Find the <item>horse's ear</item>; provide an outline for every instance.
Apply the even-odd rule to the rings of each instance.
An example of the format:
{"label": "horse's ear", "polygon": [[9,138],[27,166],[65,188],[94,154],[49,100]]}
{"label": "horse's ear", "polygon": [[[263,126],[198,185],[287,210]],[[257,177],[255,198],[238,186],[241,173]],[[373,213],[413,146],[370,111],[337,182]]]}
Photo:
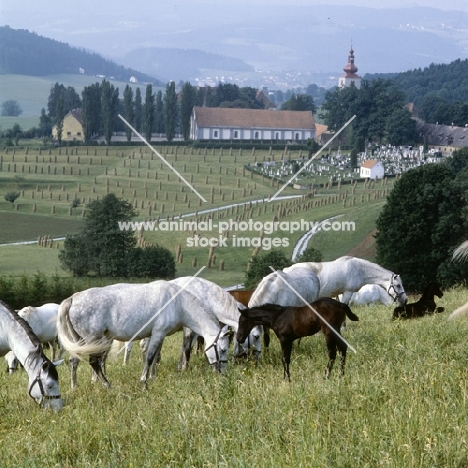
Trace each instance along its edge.
{"label": "horse's ear", "polygon": [[248,309],[242,309],[238,307],[238,309],[241,315],[246,316],[246,310]]}

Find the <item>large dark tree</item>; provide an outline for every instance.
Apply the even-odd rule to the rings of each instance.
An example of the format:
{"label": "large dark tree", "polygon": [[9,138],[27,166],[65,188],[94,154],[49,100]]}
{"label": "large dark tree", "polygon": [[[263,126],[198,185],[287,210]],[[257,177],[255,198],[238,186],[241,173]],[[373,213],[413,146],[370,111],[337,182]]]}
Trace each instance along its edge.
{"label": "large dark tree", "polygon": [[101,86],[98,82],[94,84],[86,87],[82,90],[82,114],[83,128],[85,143],[89,143],[92,137],[100,131],[101,127]]}
{"label": "large dark tree", "polygon": [[187,141],[190,137],[190,124],[192,112],[196,99],[196,89],[192,86],[190,82],[185,82],[182,88],[180,107],[180,124],[182,136]]}
{"label": "large dark tree", "polygon": [[277,250],[273,250],[263,255],[258,255],[253,257],[245,276],[244,285],[246,289],[252,289],[256,287],[264,277],[272,273],[271,266],[275,269],[282,269],[291,265],[292,263],[284,254],[283,252]]}
{"label": "large dark tree", "polygon": [[308,94],[299,94],[297,95],[293,93],[290,99],[289,99],[282,104],[281,109],[283,110],[304,111],[309,110],[315,114],[317,110],[317,107],[312,96]]}
{"label": "large dark tree", "polygon": [[[468,277],[468,267],[452,263],[451,258],[454,248],[467,238],[468,224],[466,213],[466,192],[468,188],[468,180],[464,168],[457,175],[449,164],[428,164],[404,173],[396,183],[376,223],[378,231],[376,236],[377,263],[401,275],[406,289],[410,291],[421,291],[429,280],[437,279],[444,288],[463,281]],[[464,159],[467,163],[468,150],[464,150]]]}
{"label": "large dark tree", "polygon": [[63,250],[59,254],[59,259],[64,269],[71,271],[74,276],[130,277],[152,277],[173,278],[175,274],[175,259],[169,250],[158,246],[143,249],[136,246],[136,238],[133,230],[120,229],[120,222],[129,222],[136,214],[131,203],[118,198],[113,194],[109,194],[100,200],[95,200],[87,205],[85,222],[84,226],[78,234],[66,237]]}
{"label": "large dark tree", "polygon": [[[80,233],[76,235],[67,237],[64,243],[64,249],[60,252],[59,257],[63,267],[71,271],[75,276],[90,275],[116,277],[120,276],[124,277],[128,276],[128,267],[127,263],[128,257],[136,246],[136,238],[133,231],[120,230],[119,222],[130,221],[136,214],[131,204],[124,200],[119,199],[113,194],[108,194],[100,200],[93,201],[86,206],[86,213],[85,224]],[[78,257],[79,259],[76,266],[74,265]]]}
{"label": "large dark tree", "polygon": [[164,98],[165,122],[166,137],[168,141],[173,141],[176,132],[177,118],[177,97],[175,87],[175,83],[176,82],[172,81],[167,84],[165,93]]}
{"label": "large dark tree", "polygon": [[155,114],[155,98],[152,89],[152,85],[148,84],[146,87],[145,101],[144,110],[144,127],[145,137],[148,142],[152,141],[151,140],[153,129]]}
{"label": "large dark tree", "polygon": [[[134,111],[133,92],[132,88],[127,84],[124,90],[124,110],[125,118],[128,123],[133,126],[134,122]],[[132,137],[132,130],[125,124],[125,130],[127,141],[130,142]]]}
{"label": "large dark tree", "polygon": [[63,102],[63,113],[66,114],[73,109],[80,108],[81,106],[81,101],[79,96],[73,87],[70,86],[66,87],[64,85],[57,82],[52,87],[48,99],[48,116],[54,119],[56,118],[57,103],[60,98]]}
{"label": "large dark tree", "polygon": [[112,134],[115,129],[116,121],[118,113],[119,95],[119,90],[115,87],[107,80],[103,80],[101,87],[101,113],[103,132],[106,143],[110,145]]}
{"label": "large dark tree", "polygon": [[156,95],[155,110],[155,122],[154,129],[157,134],[161,134],[165,133],[164,111],[164,107],[162,91],[159,89]]}
{"label": "large dark tree", "polygon": [[363,81],[360,90],[353,86],[328,91],[321,109],[321,116],[330,129],[339,130],[353,115],[357,115],[352,124],[352,139],[350,143],[354,144],[355,139],[360,138],[364,141],[372,141],[383,142],[388,136],[388,122],[392,117],[394,122],[399,119],[392,116],[396,112],[401,112],[405,103],[405,94],[389,80],[379,79],[371,82]]}
{"label": "large dark tree", "polygon": [[142,101],[141,92],[140,88],[137,88],[135,92],[135,110],[134,108],[135,113],[134,128],[139,132],[141,132],[141,128],[143,119],[143,106]]}
{"label": "large dark tree", "polygon": [[62,142],[63,131],[64,117],[65,116],[64,109],[64,104],[63,100],[60,96],[56,103],[55,118],[55,123],[57,131],[57,137],[58,145],[60,146]]}

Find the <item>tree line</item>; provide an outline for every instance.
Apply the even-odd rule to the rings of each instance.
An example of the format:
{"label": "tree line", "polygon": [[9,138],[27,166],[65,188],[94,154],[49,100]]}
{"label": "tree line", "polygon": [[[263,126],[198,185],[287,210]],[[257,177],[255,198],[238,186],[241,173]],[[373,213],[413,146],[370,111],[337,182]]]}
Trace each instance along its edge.
{"label": "tree line", "polygon": [[366,80],[372,81],[378,79],[390,79],[405,95],[406,101],[414,103],[418,109],[420,118],[429,123],[437,123],[447,125],[463,126],[468,123],[468,59],[458,59],[448,64],[432,64],[422,69],[420,68],[397,74],[385,74],[365,75]]}
{"label": "tree line", "polygon": [[[51,136],[53,124],[57,129],[57,139],[61,145],[64,116],[73,109],[81,108],[81,113],[85,144],[89,144],[94,136],[102,134],[109,145],[113,132],[125,132],[127,141],[131,141],[132,131],[118,116],[119,114],[150,142],[153,134],[164,134],[168,142],[172,141],[179,132],[184,140],[190,139],[190,120],[194,106],[264,109],[264,101],[257,98],[257,89],[252,87],[240,87],[234,84],[221,83],[216,87],[195,87],[189,82],[182,83],[178,91],[174,81],[167,83],[164,94],[161,90],[154,92],[152,84],[147,84],[142,92],[139,86],[135,90],[129,85],[125,86],[122,98],[120,98],[119,89],[105,79],[84,88],[80,97],[73,87],[55,83],[51,88],[46,109],[41,110],[39,129],[41,136]],[[311,95],[293,95],[283,104],[282,109],[291,110],[307,110],[316,111],[316,106]]]}

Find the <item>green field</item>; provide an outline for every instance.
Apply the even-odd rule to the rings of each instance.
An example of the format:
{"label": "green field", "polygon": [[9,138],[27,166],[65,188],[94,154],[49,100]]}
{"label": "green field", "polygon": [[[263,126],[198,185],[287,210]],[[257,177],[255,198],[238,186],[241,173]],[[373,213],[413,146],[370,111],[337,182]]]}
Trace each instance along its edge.
{"label": "green field", "polygon": [[253,362],[235,364],[230,361],[226,375],[213,374],[202,356],[194,354],[188,372],[177,373],[181,335],[166,338],[157,377],[145,392],[138,384],[142,366],[135,346],[129,366],[123,367],[121,354],[107,365],[107,374],[113,387],[111,391],[90,382],[90,368],[85,362],[79,367],[78,388],[71,391],[68,366],[59,367],[61,391],[64,401],[63,412],[56,414],[40,410],[27,395],[27,377],[23,370],[11,376],[0,372],[0,410],[2,414],[0,456],[4,467],[153,467],[157,466],[218,467],[324,467],[459,468],[468,466],[467,396],[468,392],[466,338],[468,318],[447,322],[447,313],[468,300],[466,290],[447,291],[437,304],[446,307],[446,313],[406,322],[391,322],[391,306],[353,307],[361,321],[349,323],[345,337],[358,353],[349,351],[344,379],[335,368],[329,381],[323,378],[327,361],[325,344],[321,335],[304,339],[293,347],[290,383],[284,381],[278,339],[272,338],[271,348],[263,354],[257,367]]}
{"label": "green field", "polygon": [[[213,224],[231,220],[238,223],[254,220],[264,223],[275,220],[286,223],[303,220],[317,222],[339,215],[341,220],[355,222],[354,232],[321,232],[308,244],[323,251],[325,261],[347,253],[372,233],[376,219],[393,182],[372,184],[360,182],[355,185],[328,186],[328,178],[324,176],[314,196],[305,198],[307,191],[288,188],[280,194],[300,198],[268,201],[283,184],[251,172],[244,166],[272,158],[279,160],[284,158],[299,159],[302,152],[282,152],[218,149],[211,150],[163,146],[156,149],[206,200],[206,204],[147,147],[83,147],[48,150],[21,148],[1,152],[0,189],[0,243],[37,240],[38,236],[60,237],[77,231],[83,220],[86,204],[111,192],[131,202],[139,214],[137,220],[178,220],[179,215],[194,214],[183,219],[189,221],[207,222],[210,216]],[[247,232],[231,230],[226,245],[215,249],[216,263],[202,274],[224,286],[242,283],[249,260],[256,249],[251,245],[233,244],[235,237],[260,238],[260,232]],[[66,275],[58,263],[58,249],[45,249],[38,247],[3,247],[2,253],[2,272],[15,275],[41,270],[47,274]],[[187,231],[144,231],[145,240],[150,243],[159,244],[175,252],[179,245],[183,256],[182,262],[177,264],[178,276],[195,274],[208,260],[208,247],[189,245],[194,236]],[[281,249],[289,256],[304,231],[291,232],[278,229],[269,235],[264,235],[265,243],[276,237],[283,240]],[[20,196],[13,205],[3,199],[8,191],[20,191]],[[198,232],[201,237],[218,239],[219,231],[215,228],[209,232]],[[372,260],[374,254],[372,248],[358,255]],[[80,206],[70,209],[73,199],[79,199]],[[266,253],[269,245],[263,244],[262,253]],[[219,272],[220,262],[224,262],[224,270]],[[211,213],[201,213],[207,209],[216,209]]]}
{"label": "green field", "polygon": [[[83,89],[87,86],[103,80],[97,77],[84,75],[61,74],[37,77],[33,76],[4,74],[0,80],[0,103],[9,100],[16,100],[19,104],[23,112],[18,118],[0,117],[0,125],[3,130],[10,128],[15,122],[19,123],[23,130],[38,126],[38,119],[41,113],[41,108],[47,109],[47,104],[51,89],[55,83],[63,84],[65,87],[72,86],[80,96]],[[115,87],[119,88],[120,96],[123,96],[123,91],[127,83],[109,80]],[[138,86],[142,90],[147,87],[144,85],[137,85],[131,84],[135,91]],[[35,122],[31,126],[31,120],[25,120],[28,118],[35,118]],[[153,88],[153,92],[157,92],[161,88]]]}

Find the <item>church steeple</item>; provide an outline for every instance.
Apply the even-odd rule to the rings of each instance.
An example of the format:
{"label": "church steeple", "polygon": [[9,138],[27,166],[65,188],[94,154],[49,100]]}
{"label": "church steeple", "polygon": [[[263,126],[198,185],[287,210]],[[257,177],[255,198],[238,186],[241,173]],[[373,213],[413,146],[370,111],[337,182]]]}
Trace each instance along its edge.
{"label": "church steeple", "polygon": [[352,45],[348,57],[348,63],[344,66],[343,70],[345,74],[340,76],[338,86],[341,87],[348,87],[353,83],[358,88],[360,88],[361,82],[361,77],[356,74],[358,68],[354,62],[354,51]]}

